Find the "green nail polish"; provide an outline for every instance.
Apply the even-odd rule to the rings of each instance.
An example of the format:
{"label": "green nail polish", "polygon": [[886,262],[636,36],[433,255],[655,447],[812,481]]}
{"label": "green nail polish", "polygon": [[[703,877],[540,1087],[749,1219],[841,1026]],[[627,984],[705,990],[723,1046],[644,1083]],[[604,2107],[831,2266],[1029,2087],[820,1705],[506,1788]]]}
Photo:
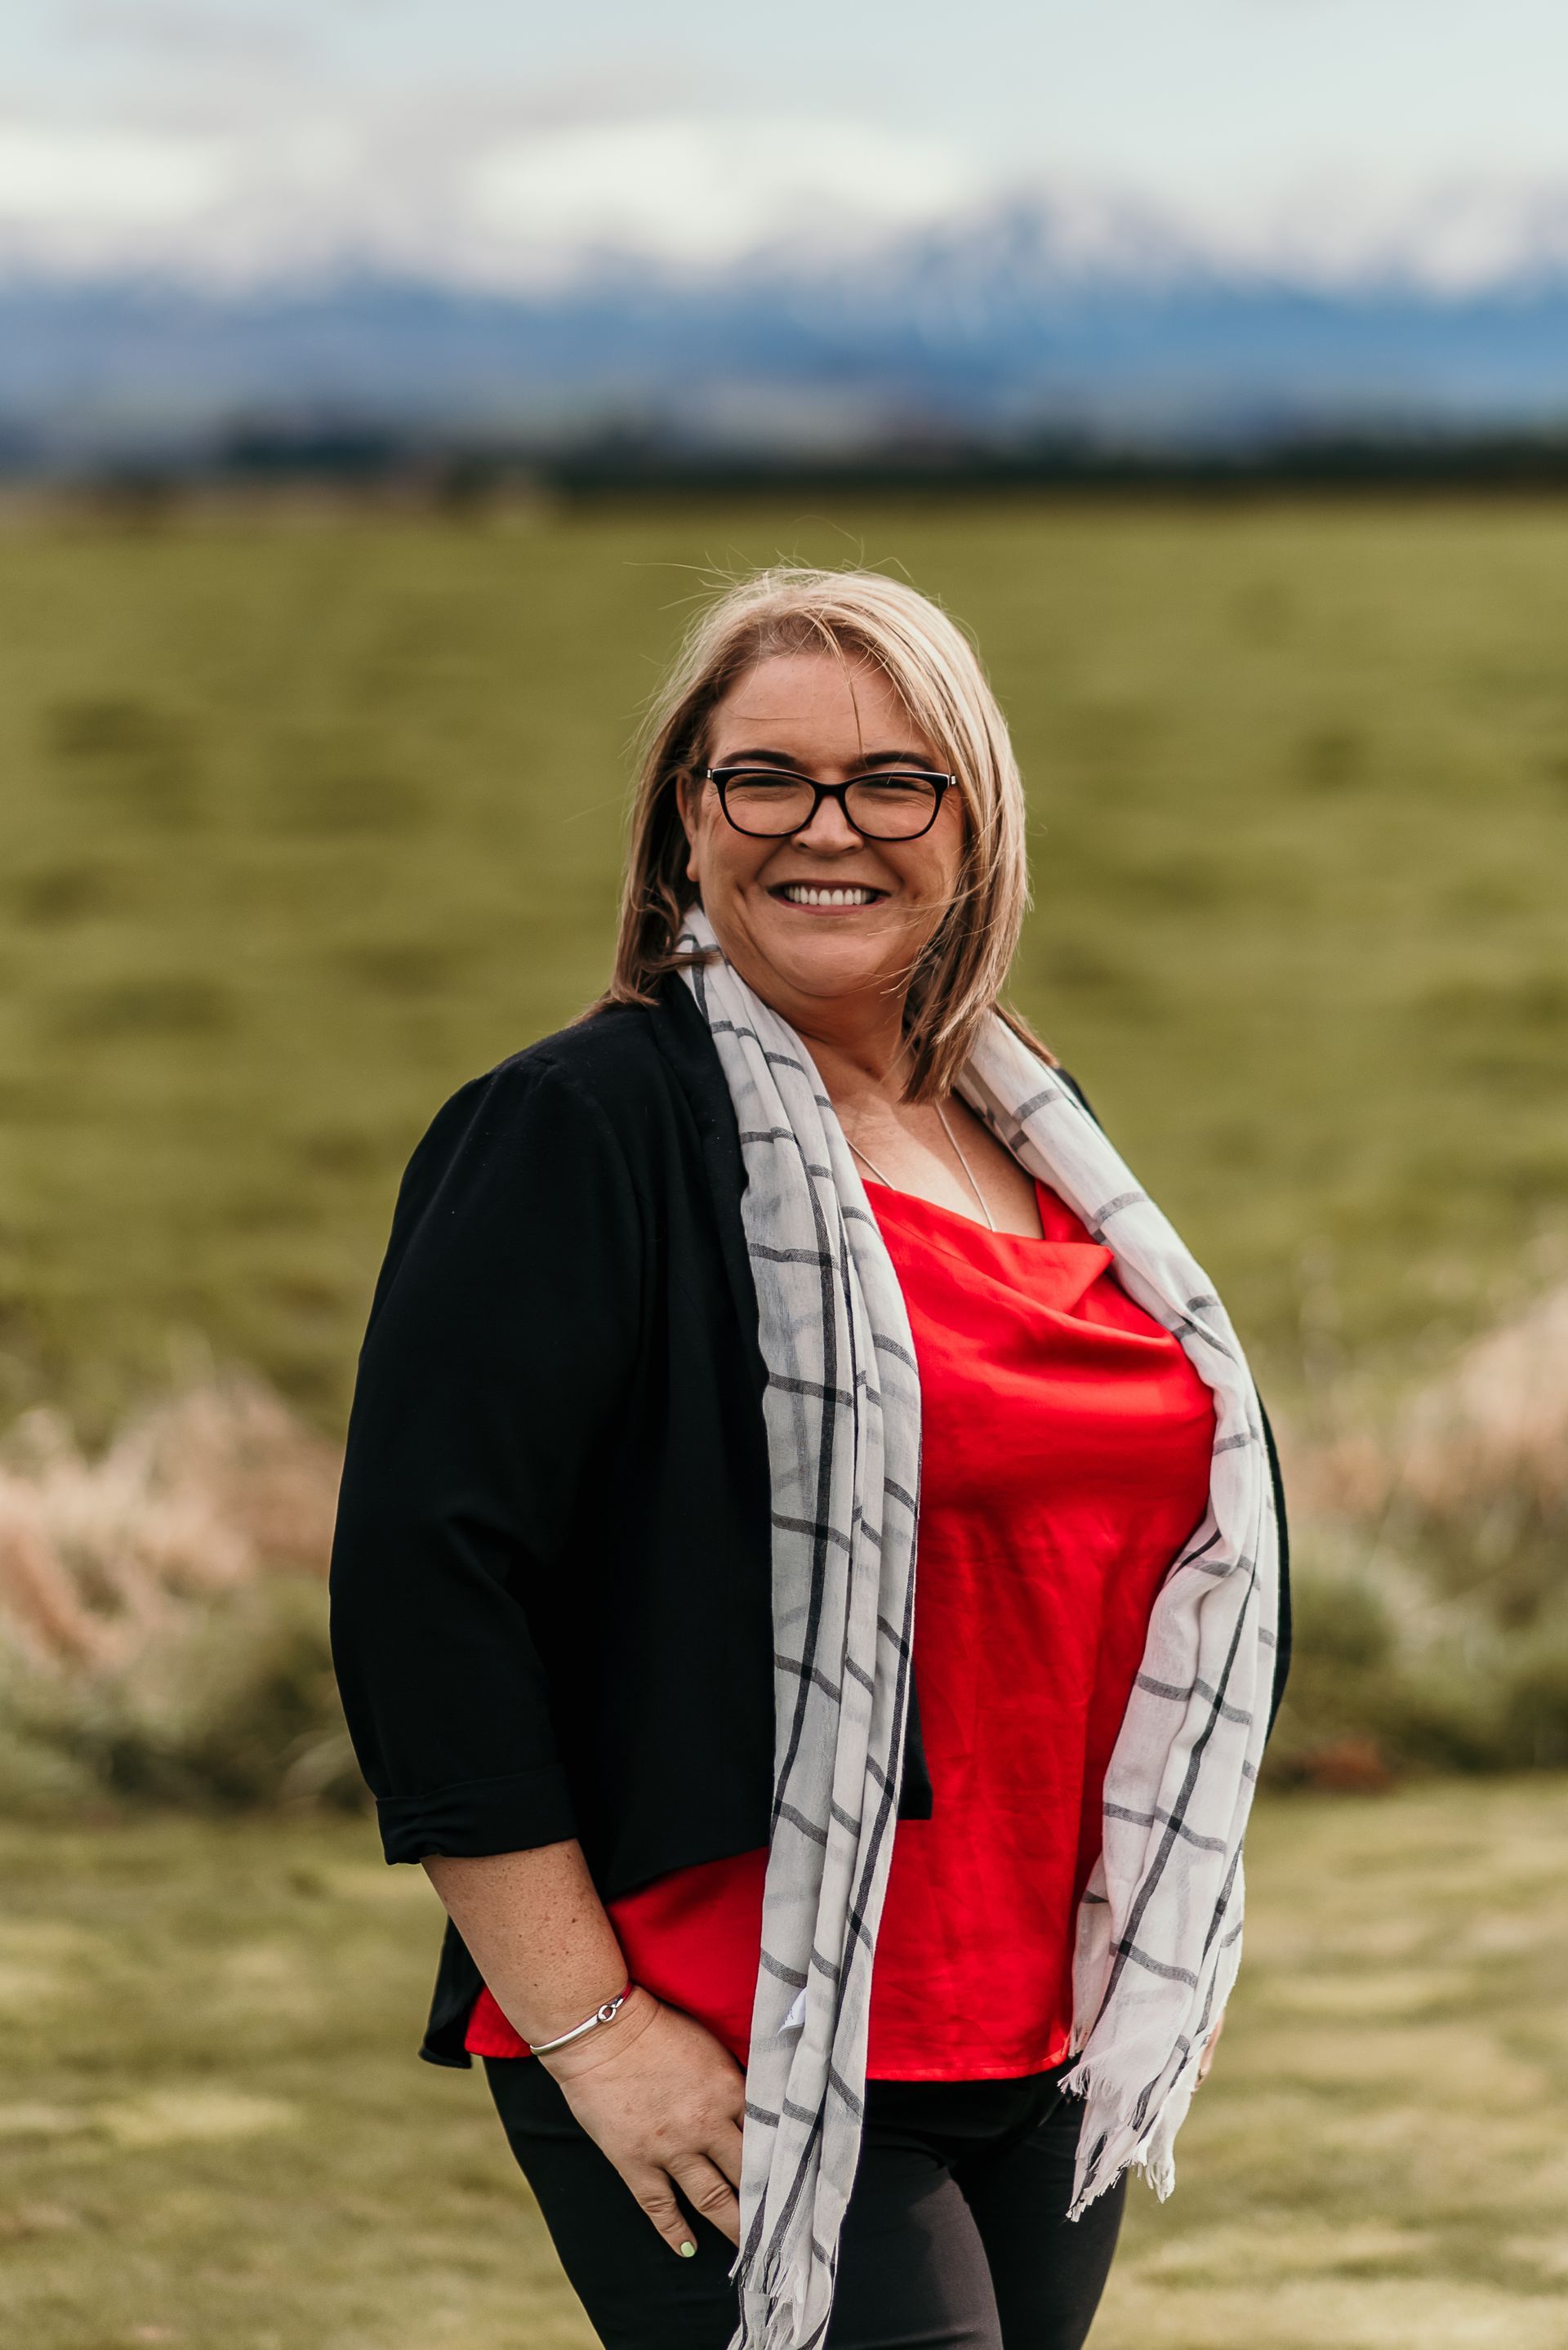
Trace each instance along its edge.
{"label": "green nail polish", "polygon": [[697,2249],[696,2244],[689,2240],[681,2243],[679,2248],[681,2258],[690,2258],[695,2256]]}

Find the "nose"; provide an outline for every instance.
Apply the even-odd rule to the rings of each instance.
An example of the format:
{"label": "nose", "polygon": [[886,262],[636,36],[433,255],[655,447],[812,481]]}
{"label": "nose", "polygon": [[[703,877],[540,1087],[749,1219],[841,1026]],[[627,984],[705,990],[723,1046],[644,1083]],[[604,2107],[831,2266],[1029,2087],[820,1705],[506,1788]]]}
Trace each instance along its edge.
{"label": "nose", "polygon": [[838,801],[826,796],[819,804],[810,823],[792,837],[796,844],[820,854],[837,854],[863,847],[862,837],[848,822]]}

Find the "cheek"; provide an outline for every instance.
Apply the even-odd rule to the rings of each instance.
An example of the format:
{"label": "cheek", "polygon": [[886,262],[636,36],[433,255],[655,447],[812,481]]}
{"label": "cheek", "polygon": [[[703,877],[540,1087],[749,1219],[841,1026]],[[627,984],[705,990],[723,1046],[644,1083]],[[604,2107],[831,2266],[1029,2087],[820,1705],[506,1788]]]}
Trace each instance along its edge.
{"label": "cheek", "polygon": [[907,885],[914,888],[922,899],[950,903],[961,888],[969,829],[966,813],[956,793],[950,790],[944,796],[937,819],[929,832],[896,853],[899,858]]}
{"label": "cheek", "polygon": [[689,877],[709,887],[727,881],[736,883],[745,880],[753,872],[771,844],[750,841],[728,824],[715,807],[704,806],[695,828],[689,866]]}
{"label": "cheek", "polygon": [[961,837],[949,839],[935,832],[929,840],[911,845],[901,858],[903,882],[924,916],[938,922],[961,892],[963,862]]}

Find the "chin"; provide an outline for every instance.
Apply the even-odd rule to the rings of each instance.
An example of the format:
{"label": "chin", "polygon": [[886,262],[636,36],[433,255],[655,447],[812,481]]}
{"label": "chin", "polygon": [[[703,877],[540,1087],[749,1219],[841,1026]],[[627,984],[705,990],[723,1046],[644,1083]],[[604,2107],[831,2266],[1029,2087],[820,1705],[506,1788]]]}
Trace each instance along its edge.
{"label": "chin", "polygon": [[757,989],[766,999],[770,972],[786,989],[804,997],[824,999],[862,993],[896,985],[904,967],[906,941],[901,930],[891,939],[885,920],[874,925],[833,915],[808,921],[779,915],[771,900],[740,930],[759,966]]}
{"label": "chin", "polygon": [[775,958],[776,968],[804,994],[827,997],[861,993],[891,983],[885,958],[871,941],[791,941]]}

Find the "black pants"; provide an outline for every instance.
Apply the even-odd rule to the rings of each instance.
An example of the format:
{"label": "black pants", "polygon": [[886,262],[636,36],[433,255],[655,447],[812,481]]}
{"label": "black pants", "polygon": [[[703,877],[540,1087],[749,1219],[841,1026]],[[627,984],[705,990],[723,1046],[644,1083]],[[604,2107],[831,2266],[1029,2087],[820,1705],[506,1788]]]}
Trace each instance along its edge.
{"label": "black pants", "polygon": [[[1081,2112],[1078,2101],[1063,2097],[1055,2072],[1018,2079],[970,2083],[870,2083],[859,2170],[845,2221],[828,2350],[1077,2350],[1086,2337],[1108,2273],[1120,2221],[1124,2184],[1099,2199],[1077,2223],[1066,2220]],[[575,2120],[550,2074],[527,2059],[486,2059],[485,2071],[512,2148],[535,2194],[568,2277],[607,2350],[724,2350],[737,2320],[736,2291],[727,2276],[733,2249],[708,2221],[693,2219],[698,2256],[683,2261],[659,2238],[607,2159]]]}

